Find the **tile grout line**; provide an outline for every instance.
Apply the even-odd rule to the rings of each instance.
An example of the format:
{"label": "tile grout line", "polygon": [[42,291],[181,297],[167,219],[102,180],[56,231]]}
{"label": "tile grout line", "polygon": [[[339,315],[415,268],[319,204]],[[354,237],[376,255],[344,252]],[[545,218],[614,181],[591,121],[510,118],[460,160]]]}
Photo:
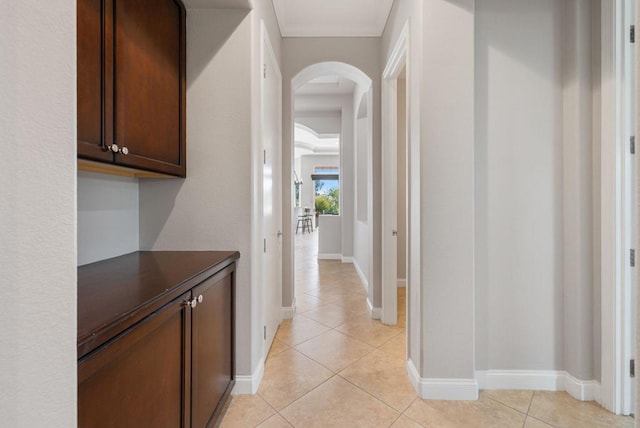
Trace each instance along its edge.
{"label": "tile grout line", "polygon": [[371,393],[365,390],[359,386],[355,384],[348,379],[345,378],[339,374],[335,375],[339,377],[356,388],[361,391],[368,395],[377,401],[394,411],[402,415],[403,412],[396,409]]}
{"label": "tile grout line", "polygon": [[526,420],[527,412],[522,412],[524,411],[515,408],[507,404],[502,402],[499,400],[495,398],[489,397],[487,397],[488,399],[493,401],[498,404],[512,410],[524,415],[525,417],[525,422]]}

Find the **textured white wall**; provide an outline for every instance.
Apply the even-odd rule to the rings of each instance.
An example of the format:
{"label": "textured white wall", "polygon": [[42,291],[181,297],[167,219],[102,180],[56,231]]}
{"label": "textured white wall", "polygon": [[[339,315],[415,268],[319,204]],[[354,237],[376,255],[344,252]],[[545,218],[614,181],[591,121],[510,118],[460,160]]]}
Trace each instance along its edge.
{"label": "textured white wall", "polygon": [[0,24],[3,33],[0,43],[0,132],[6,155],[0,159],[0,177],[3,184],[0,223],[0,297],[5,304],[0,316],[2,327],[0,334],[0,418],[3,426],[20,428],[43,427],[74,427],[76,423],[76,216],[75,199],[76,177],[76,10],[74,1],[55,0],[44,2],[35,0],[3,1],[1,5]]}
{"label": "textured white wall", "polygon": [[138,179],[125,177],[111,176],[80,171],[78,175],[77,192],[77,208],[78,262],[79,266],[118,256],[139,250],[139,192]]}
{"label": "textured white wall", "polygon": [[476,5],[476,254],[477,369],[513,369],[546,370],[563,369],[563,123],[561,3],[554,0],[531,1],[477,0]]}

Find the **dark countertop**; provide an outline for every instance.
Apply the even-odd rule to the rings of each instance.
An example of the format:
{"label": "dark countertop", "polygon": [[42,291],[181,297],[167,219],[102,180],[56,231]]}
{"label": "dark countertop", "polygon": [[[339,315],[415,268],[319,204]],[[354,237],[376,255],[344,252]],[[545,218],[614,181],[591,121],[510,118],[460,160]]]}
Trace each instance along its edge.
{"label": "dark countertop", "polygon": [[78,358],[99,346],[139,321],[144,317],[180,296],[207,278],[235,262],[241,254],[234,251],[141,251],[78,267]]}

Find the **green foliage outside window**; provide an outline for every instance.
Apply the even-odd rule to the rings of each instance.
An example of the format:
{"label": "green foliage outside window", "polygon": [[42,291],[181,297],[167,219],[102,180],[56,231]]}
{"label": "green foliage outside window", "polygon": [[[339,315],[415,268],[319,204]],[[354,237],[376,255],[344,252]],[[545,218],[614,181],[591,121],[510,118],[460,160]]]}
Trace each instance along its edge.
{"label": "green foliage outside window", "polygon": [[315,197],[315,210],[322,214],[335,215],[339,215],[339,189],[333,189],[324,194]]}

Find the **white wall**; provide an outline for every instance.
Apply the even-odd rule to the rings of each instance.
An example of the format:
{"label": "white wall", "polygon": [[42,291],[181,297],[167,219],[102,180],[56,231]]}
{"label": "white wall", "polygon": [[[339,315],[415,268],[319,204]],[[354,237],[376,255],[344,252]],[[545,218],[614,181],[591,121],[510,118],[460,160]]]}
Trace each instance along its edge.
{"label": "white wall", "polygon": [[236,314],[245,314],[236,318],[236,374],[251,375],[259,360],[256,350],[262,344],[251,334],[261,330],[260,312],[253,307],[251,283],[252,144],[251,135],[251,19],[247,18],[248,11],[188,10],[187,24],[187,178],[171,180],[144,180],[140,182],[140,245],[142,249],[165,250],[238,250],[241,254],[236,277]]}
{"label": "white wall", "polygon": [[296,114],[295,121],[312,129],[319,134],[341,134],[342,130],[342,118],[340,112],[315,112],[311,113],[297,112]]}
{"label": "white wall", "polygon": [[[356,221],[367,223],[368,220],[368,188],[367,183],[369,171],[369,167],[367,163],[369,150],[368,143],[368,132],[367,128],[368,120],[366,116],[357,119],[356,129],[355,167],[356,180],[355,185],[355,194],[356,204],[355,211]],[[366,105],[366,96],[362,100]]]}
{"label": "white wall", "polygon": [[364,277],[367,282],[367,287],[370,280],[369,277],[370,268],[369,253],[369,244],[368,224],[356,220],[354,227],[354,264],[358,266],[359,271]]}
{"label": "white wall", "polygon": [[564,369],[578,379],[589,380],[594,379],[593,350],[594,299],[593,219],[593,111],[592,98],[593,94],[591,26],[592,18],[591,1],[569,0],[563,2],[562,16],[563,40],[563,78],[564,130],[563,134],[564,224],[563,273],[564,291]]}
{"label": "white wall", "polygon": [[[382,39],[383,64],[387,60],[405,24],[409,20],[410,52],[407,91],[410,95],[409,165],[411,202],[409,218],[409,309],[408,342],[410,362],[421,379],[458,379],[456,390],[459,397],[474,398],[476,393],[474,375],[474,106],[474,2],[470,0],[400,0],[395,2]],[[413,379],[423,397],[445,393],[446,387],[438,381],[426,388],[420,379]]]}
{"label": "white wall", "polygon": [[342,220],[340,216],[328,215],[320,215],[319,221],[318,240],[318,258],[322,259],[325,256],[338,256],[342,257],[342,241],[341,243]]}
{"label": "white wall", "polygon": [[0,418],[3,426],[17,427],[76,427],[77,366],[76,353],[76,216],[75,199],[76,177],[76,15],[75,2],[25,0],[19,2],[3,1],[0,23],[3,33],[0,45],[0,133],[5,154],[0,161],[0,176],[3,183],[0,230],[0,298],[5,302],[0,318],[3,327],[0,336]]}
{"label": "white wall", "polygon": [[421,231],[423,293],[422,297],[423,335],[422,367],[426,378],[474,378],[474,135],[474,0],[425,0],[423,12],[424,43],[423,48],[422,87],[425,92],[421,114],[421,195],[423,227]]}
{"label": "white wall", "polygon": [[561,3],[554,0],[535,1],[477,0],[476,5],[476,224],[476,360],[478,369],[559,370],[563,368],[563,122]]}
{"label": "white wall", "polygon": [[78,266],[133,252],[139,250],[139,192],[138,179],[133,178],[105,175],[79,171],[77,187],[77,216]]}

